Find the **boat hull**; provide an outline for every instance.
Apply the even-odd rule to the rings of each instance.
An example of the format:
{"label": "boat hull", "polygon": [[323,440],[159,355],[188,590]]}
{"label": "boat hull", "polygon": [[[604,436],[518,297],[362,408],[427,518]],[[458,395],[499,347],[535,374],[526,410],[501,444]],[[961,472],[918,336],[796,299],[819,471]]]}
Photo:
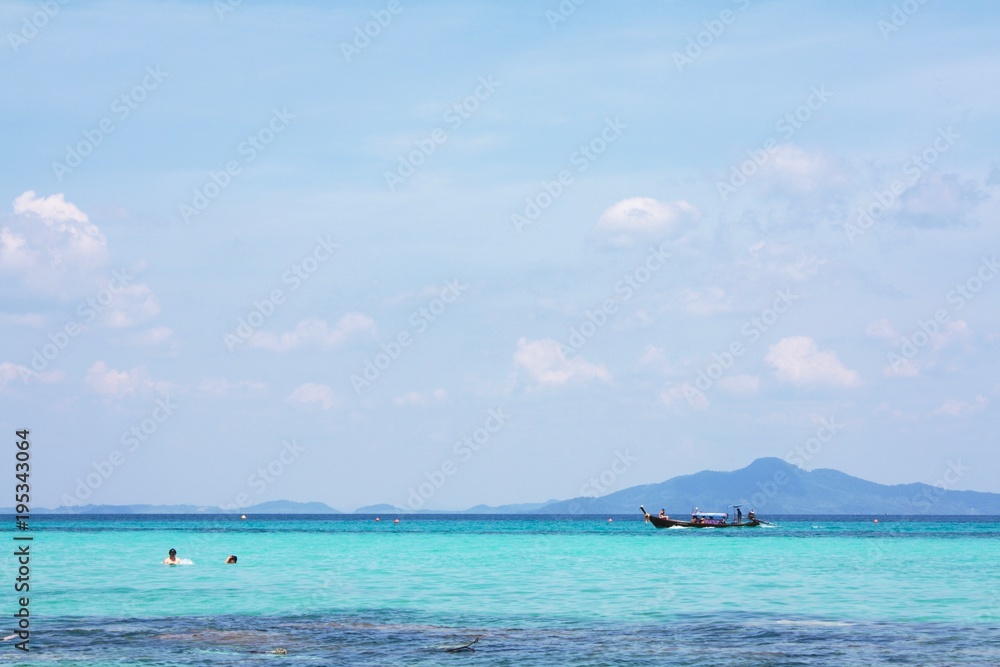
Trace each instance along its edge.
{"label": "boat hull", "polygon": [[756,527],[760,525],[759,521],[755,519],[737,523],[706,524],[696,523],[689,521],[670,519],[666,519],[651,515],[648,515],[648,520],[657,528],[670,528],[677,527],[707,529],[720,528],[741,528]]}

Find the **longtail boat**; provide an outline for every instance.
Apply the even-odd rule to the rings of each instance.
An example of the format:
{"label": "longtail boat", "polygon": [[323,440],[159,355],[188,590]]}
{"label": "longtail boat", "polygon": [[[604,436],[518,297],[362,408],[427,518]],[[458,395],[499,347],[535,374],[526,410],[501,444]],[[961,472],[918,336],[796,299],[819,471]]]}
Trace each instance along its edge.
{"label": "longtail boat", "polygon": [[752,509],[744,520],[739,506],[735,506],[737,510],[737,520],[732,523],[728,521],[729,517],[728,513],[710,512],[693,511],[690,520],[673,519],[668,516],[657,516],[651,515],[640,505],[646,521],[653,524],[657,528],[670,528],[674,527],[695,528],[730,528],[755,527],[768,523],[758,519]]}

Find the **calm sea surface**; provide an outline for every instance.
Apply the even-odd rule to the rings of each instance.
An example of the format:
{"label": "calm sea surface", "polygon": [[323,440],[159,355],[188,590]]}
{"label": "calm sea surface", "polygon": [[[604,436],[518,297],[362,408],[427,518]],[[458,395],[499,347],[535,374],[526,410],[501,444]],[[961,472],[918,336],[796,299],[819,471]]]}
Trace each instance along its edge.
{"label": "calm sea surface", "polygon": [[[0,664],[61,665],[826,665],[1000,665],[1000,518],[849,518],[776,518],[779,527],[729,530],[656,530],[638,515],[614,517],[460,516],[383,516],[379,523],[366,516],[250,516],[246,519],[201,516],[32,516],[30,654],[16,650],[12,638],[0,643]],[[3,561],[3,636],[14,632],[16,562],[12,529]],[[171,546],[193,565],[167,566],[160,564]],[[473,651],[447,652],[479,637]],[[240,558],[237,565],[223,564],[231,552]]]}

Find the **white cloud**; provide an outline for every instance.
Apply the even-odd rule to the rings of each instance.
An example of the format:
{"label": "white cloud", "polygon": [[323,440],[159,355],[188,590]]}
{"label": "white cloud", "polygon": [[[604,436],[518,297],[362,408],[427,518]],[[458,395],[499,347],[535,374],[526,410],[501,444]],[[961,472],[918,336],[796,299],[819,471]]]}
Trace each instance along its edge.
{"label": "white cloud", "polygon": [[[889,378],[917,377],[923,369],[934,367],[938,355],[932,354],[958,341],[967,340],[973,334],[964,320],[951,321],[942,326],[931,320],[934,328],[925,325],[905,336],[901,335],[893,329],[885,318],[868,324],[866,332],[869,336],[898,341],[902,341],[900,347],[892,353],[893,360],[882,368],[883,376]],[[913,358],[927,343],[929,339],[931,351],[924,350],[924,361],[919,361]]]}
{"label": "white cloud", "polygon": [[290,350],[306,345],[315,345],[321,347],[331,347],[341,344],[353,336],[361,334],[375,335],[375,322],[366,315],[351,312],[345,315],[331,328],[325,320],[315,318],[299,321],[294,330],[277,335],[269,332],[255,332],[248,341],[248,346],[279,352]]}
{"label": "white cloud", "polygon": [[134,345],[155,347],[167,344],[173,342],[174,333],[172,329],[168,327],[154,327],[152,328],[138,332],[128,337],[128,342]]}
{"label": "white cloud", "polygon": [[62,193],[39,199],[34,191],[28,190],[14,200],[13,205],[14,212],[20,214],[31,213],[47,221],[58,223],[67,222],[88,223],[89,219],[80,209],[71,203],[66,202]]}
{"label": "white cloud", "polygon": [[780,380],[799,386],[827,385],[845,387],[857,386],[861,384],[861,379],[858,373],[845,367],[834,352],[819,350],[815,340],[806,336],[785,337],[770,347],[764,360],[774,368],[776,377]]}
{"label": "white cloud", "polygon": [[166,387],[165,383],[154,383],[143,365],[129,370],[116,370],[108,367],[105,362],[99,360],[92,365],[86,375],[85,382],[97,393],[107,399],[120,398],[147,390],[156,390],[161,391]]}
{"label": "white cloud", "polygon": [[914,226],[927,228],[960,225],[966,223],[973,212],[987,197],[974,182],[960,179],[957,174],[941,174],[932,172],[925,175],[912,187],[901,195],[901,213],[905,218],[906,222]]}
{"label": "white cloud", "polygon": [[49,383],[60,381],[63,377],[62,373],[58,372],[37,372],[27,367],[9,362],[2,362],[0,365],[0,391],[16,380],[26,383],[29,381],[37,381]]}
{"label": "white cloud", "polygon": [[723,377],[717,382],[720,389],[736,395],[753,395],[759,392],[760,381],[759,377],[748,375],[737,375]]}
{"label": "white cloud", "polygon": [[920,372],[920,366],[913,360],[900,357],[891,363],[885,365],[882,370],[883,377],[890,378],[917,377]]}
{"label": "white cloud", "polygon": [[890,322],[887,318],[881,318],[868,324],[865,331],[867,336],[874,338],[885,340],[893,340],[897,339],[899,335],[895,330]]}
{"label": "white cloud", "polygon": [[968,326],[966,321],[962,320],[947,322],[943,330],[932,334],[931,338],[934,350],[938,350],[943,348],[956,341],[968,339],[971,335],[971,331]]}
{"label": "white cloud", "polygon": [[156,317],[161,312],[156,297],[147,285],[139,283],[112,285],[122,279],[118,271],[108,271],[110,257],[105,236],[78,207],[67,201],[62,193],[40,198],[34,191],[26,191],[13,201],[14,215],[0,231],[0,280],[9,281],[20,291],[58,299],[86,298],[88,306],[101,313],[98,324],[118,328],[131,327]]}
{"label": "white cloud", "polygon": [[821,153],[809,153],[791,144],[781,144],[772,151],[761,169],[766,189],[783,191],[795,195],[822,193],[840,189],[849,184],[840,165]]}
{"label": "white cloud", "polygon": [[598,365],[587,361],[580,357],[567,358],[558,342],[551,339],[545,339],[529,342],[523,337],[519,339],[517,349],[514,355],[515,368],[523,370],[533,382],[540,386],[560,385],[572,381],[585,381],[593,379],[609,382],[612,378],[603,364]]}
{"label": "white cloud", "polygon": [[981,410],[989,404],[989,400],[981,394],[976,396],[973,402],[967,402],[956,399],[948,399],[931,414],[955,417],[964,417],[975,413]]}
{"label": "white cloud", "polygon": [[266,390],[266,386],[263,382],[255,381],[245,381],[233,382],[224,378],[213,378],[199,382],[198,389],[200,393],[216,397],[224,397],[236,394],[260,394]]}
{"label": "white cloud", "polygon": [[102,322],[108,326],[116,328],[123,328],[132,327],[155,318],[161,312],[157,297],[147,285],[140,283],[135,283],[116,289],[113,304],[102,317]]}
{"label": "white cloud", "polygon": [[9,225],[0,229],[0,272],[7,273],[23,288],[31,292],[60,297],[83,294],[95,285],[98,271],[108,263],[108,253],[105,237],[80,209],[65,200],[63,193],[39,198],[34,191],[26,191],[12,202],[14,214]]}
{"label": "white cloud", "polygon": [[428,393],[412,392],[396,397],[392,400],[396,405],[403,406],[424,406],[445,401],[448,397],[447,391],[443,389],[438,389]]}
{"label": "white cloud", "polygon": [[304,383],[295,389],[285,400],[290,403],[296,403],[308,406],[317,405],[326,411],[339,405],[339,400],[328,385],[313,383]]}
{"label": "white cloud", "polygon": [[751,245],[743,256],[739,259],[738,264],[747,269],[751,277],[755,277],[760,274],[766,274],[799,282],[807,280],[817,275],[822,267],[830,262],[825,259],[821,258],[814,254],[808,254],[789,244],[771,243],[759,241]]}
{"label": "white cloud", "polygon": [[15,326],[25,326],[29,327],[40,328],[45,325],[45,319],[41,314],[28,313],[24,314],[0,314],[0,322]]}
{"label": "white cloud", "polygon": [[666,358],[664,349],[652,344],[648,344],[643,354],[639,359],[639,363],[643,365],[660,365],[666,363]]}
{"label": "white cloud", "polygon": [[610,241],[618,246],[633,242],[636,238],[661,237],[665,234],[683,231],[700,218],[700,213],[696,207],[683,200],[672,202],[661,202],[651,197],[634,197],[619,201],[605,210],[598,219],[598,229],[611,235]]}
{"label": "white cloud", "polygon": [[724,289],[717,287],[709,287],[699,292],[684,288],[681,295],[685,302],[685,306],[688,312],[701,316],[708,316],[732,311],[732,299],[727,296]]}
{"label": "white cloud", "polygon": [[675,385],[668,387],[661,391],[660,396],[660,402],[667,407],[676,407],[683,404],[687,404],[696,410],[703,411],[707,410],[710,405],[706,395],[703,392],[692,385],[687,383],[682,385]]}

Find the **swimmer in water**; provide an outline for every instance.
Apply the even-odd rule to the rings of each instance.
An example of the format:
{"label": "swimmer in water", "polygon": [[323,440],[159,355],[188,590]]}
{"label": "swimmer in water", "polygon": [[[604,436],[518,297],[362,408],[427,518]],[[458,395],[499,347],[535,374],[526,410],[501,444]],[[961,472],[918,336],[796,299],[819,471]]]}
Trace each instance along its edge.
{"label": "swimmer in water", "polygon": [[164,564],[175,565],[180,564],[180,560],[177,558],[175,549],[171,548],[168,553],[168,557],[162,561]]}
{"label": "swimmer in water", "polygon": [[227,564],[236,564],[237,562],[237,556],[233,555],[229,555],[225,562]]}

